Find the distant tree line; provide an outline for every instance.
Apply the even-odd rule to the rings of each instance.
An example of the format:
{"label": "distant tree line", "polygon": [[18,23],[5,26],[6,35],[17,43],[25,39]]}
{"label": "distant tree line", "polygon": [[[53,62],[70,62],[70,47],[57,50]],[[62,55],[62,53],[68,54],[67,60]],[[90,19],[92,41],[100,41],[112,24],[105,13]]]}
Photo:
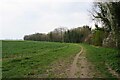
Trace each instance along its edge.
{"label": "distant tree line", "polygon": [[85,43],[92,44],[98,46],[102,46],[102,45],[104,38],[107,38],[105,37],[109,34],[105,32],[103,28],[99,28],[98,25],[95,24],[96,29],[95,27],[95,29],[91,29],[90,27],[86,25],[81,27],[70,29],[65,28],[67,27],[62,27],[56,28],[52,31],[46,34],[44,33],[37,33],[29,35],[25,35],[24,38],[24,40],[28,40],[39,41],[45,41],[56,42],[60,42],[75,43]]}
{"label": "distant tree line", "polygon": [[24,36],[24,40],[28,40],[39,41],[47,41],[48,39],[48,38],[47,34],[41,33],[34,33],[36,34],[26,35]]}
{"label": "distant tree line", "polygon": [[76,28],[69,30],[67,30],[64,34],[64,42],[68,42],[77,43],[84,42],[87,37],[91,32],[91,28],[90,27],[86,25],[86,26]]}
{"label": "distant tree line", "polygon": [[59,42],[70,42],[75,43],[84,42],[85,38],[91,33],[91,28],[88,26],[84,26],[82,27],[74,28],[69,30],[65,27],[56,28],[52,31],[47,34],[43,33],[37,33],[29,35],[25,35],[24,38],[24,40],[28,40],[39,41],[44,41]]}

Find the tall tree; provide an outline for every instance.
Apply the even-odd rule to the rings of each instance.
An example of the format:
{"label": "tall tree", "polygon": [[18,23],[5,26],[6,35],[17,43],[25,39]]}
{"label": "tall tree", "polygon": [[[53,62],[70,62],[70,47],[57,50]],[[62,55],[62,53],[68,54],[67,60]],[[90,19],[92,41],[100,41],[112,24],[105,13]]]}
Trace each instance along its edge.
{"label": "tall tree", "polygon": [[101,22],[102,23],[105,30],[109,32],[112,32],[115,37],[116,42],[116,46],[119,50],[120,48],[120,14],[119,16],[120,10],[120,1],[116,2],[109,2],[105,1],[107,2],[95,2],[94,4],[94,8],[93,9],[94,13],[91,15],[93,15],[93,19],[97,21],[97,22]]}

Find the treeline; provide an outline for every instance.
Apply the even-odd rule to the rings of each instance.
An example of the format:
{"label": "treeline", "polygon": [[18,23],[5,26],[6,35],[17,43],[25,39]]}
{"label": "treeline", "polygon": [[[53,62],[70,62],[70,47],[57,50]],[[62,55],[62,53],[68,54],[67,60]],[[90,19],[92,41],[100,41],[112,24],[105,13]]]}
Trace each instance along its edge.
{"label": "treeline", "polygon": [[51,41],[56,42],[63,42],[64,40],[64,36],[63,36],[65,31],[68,29],[64,28],[61,27],[59,28],[54,29],[54,31],[52,31],[46,34],[44,33],[37,33],[29,35],[25,35],[24,38],[24,40],[28,40],[41,41],[49,41],[53,42]]}
{"label": "treeline", "polygon": [[29,35],[25,35],[24,38],[24,40],[28,40],[39,41],[45,41],[56,42],[60,42],[75,43],[85,43],[92,44],[98,46],[102,46],[103,40],[104,40],[107,35],[108,37],[108,33],[104,31],[104,28],[100,28],[96,25],[95,24],[96,28],[95,29],[91,29],[89,26],[85,25],[86,26],[78,27],[79,28],[68,29],[64,27],[56,28],[52,31],[46,34],[42,33],[37,33]]}
{"label": "treeline", "polygon": [[24,40],[28,40],[41,41],[49,41],[53,42],[51,41],[56,42],[70,42],[75,43],[84,42],[86,38],[91,32],[91,28],[88,26],[85,26],[81,27],[75,28],[68,30],[67,28],[63,27],[57,28],[47,34],[41,33],[37,33],[29,35],[25,35],[24,38]]}
{"label": "treeline", "polygon": [[24,38],[24,40],[28,40],[39,41],[45,41],[56,42],[60,42],[75,43],[85,43],[92,44],[98,46],[102,46],[103,42],[104,39],[108,36],[108,32],[105,32],[104,28],[99,28],[98,25],[95,25],[96,28],[94,29],[92,29],[88,26],[86,25],[81,27],[70,29],[68,29],[64,27],[56,28],[52,31],[46,34],[44,33],[37,33],[29,35],[25,35]]}
{"label": "treeline", "polygon": [[48,36],[46,34],[42,33],[34,33],[36,34],[26,35],[24,36],[24,40],[28,40],[39,41],[47,41],[48,40]]}

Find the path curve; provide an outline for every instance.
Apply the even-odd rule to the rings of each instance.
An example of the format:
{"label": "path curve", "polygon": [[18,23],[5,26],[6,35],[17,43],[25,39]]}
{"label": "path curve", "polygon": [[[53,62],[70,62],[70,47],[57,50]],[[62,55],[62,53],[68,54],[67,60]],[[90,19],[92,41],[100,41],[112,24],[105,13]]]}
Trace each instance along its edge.
{"label": "path curve", "polygon": [[75,57],[70,69],[70,73],[68,77],[71,78],[76,78],[75,72],[76,73],[78,69],[77,66],[78,59],[80,55],[80,53],[81,55],[83,51],[83,47],[81,47],[81,50]]}
{"label": "path curve", "polygon": [[100,72],[96,70],[93,64],[90,64],[92,63],[88,61],[86,56],[86,52],[84,48],[81,46],[79,47],[81,47],[81,51],[76,55],[72,64],[70,68],[70,72],[69,73],[68,78],[91,78],[95,77],[98,78],[96,77],[102,78],[103,77]]}

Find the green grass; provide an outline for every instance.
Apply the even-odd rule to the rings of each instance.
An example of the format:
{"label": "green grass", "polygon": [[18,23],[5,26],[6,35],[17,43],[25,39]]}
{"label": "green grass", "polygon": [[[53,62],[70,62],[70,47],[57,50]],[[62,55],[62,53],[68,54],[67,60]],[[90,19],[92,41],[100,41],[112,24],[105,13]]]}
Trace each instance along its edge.
{"label": "green grass", "polygon": [[[2,41],[2,60],[3,58],[2,67],[2,77],[5,78],[21,78],[30,77],[34,75],[37,75],[42,77],[42,73],[43,75],[52,63],[59,61],[57,60],[64,60],[72,55],[73,55],[77,54],[80,50],[80,45],[65,43],[48,42],[30,41]],[[90,61],[94,64],[96,69],[100,71],[105,77],[109,78],[113,78],[114,76],[111,75],[107,69],[106,65],[104,64],[106,63],[117,72],[119,72],[120,74],[120,69],[119,65],[120,63],[120,59],[118,55],[117,57],[117,50],[115,49],[105,48],[92,46],[84,44],[81,44],[84,48],[85,49],[87,54],[86,55],[89,61]]]}
{"label": "green grass", "polygon": [[97,47],[91,45],[90,47],[90,45],[82,44],[82,45],[85,49],[87,54],[86,55],[89,61],[90,60],[96,67],[96,69],[100,71],[104,76],[109,78],[113,78],[114,76],[111,75],[108,70],[106,64],[105,66],[106,63],[113,69],[117,72],[120,73],[120,64],[119,66],[120,62],[120,58],[116,55],[118,55],[117,51],[118,53],[118,50],[109,48]]}
{"label": "green grass", "polygon": [[4,78],[21,78],[28,77],[32,75],[41,75],[45,73],[46,69],[48,69],[50,64],[51,64],[56,61],[60,59],[64,59],[70,56],[70,55],[74,55],[80,51],[80,46],[75,44],[62,43],[48,42],[31,41],[2,41],[2,57],[3,61],[2,66],[3,75],[1,76]]}

